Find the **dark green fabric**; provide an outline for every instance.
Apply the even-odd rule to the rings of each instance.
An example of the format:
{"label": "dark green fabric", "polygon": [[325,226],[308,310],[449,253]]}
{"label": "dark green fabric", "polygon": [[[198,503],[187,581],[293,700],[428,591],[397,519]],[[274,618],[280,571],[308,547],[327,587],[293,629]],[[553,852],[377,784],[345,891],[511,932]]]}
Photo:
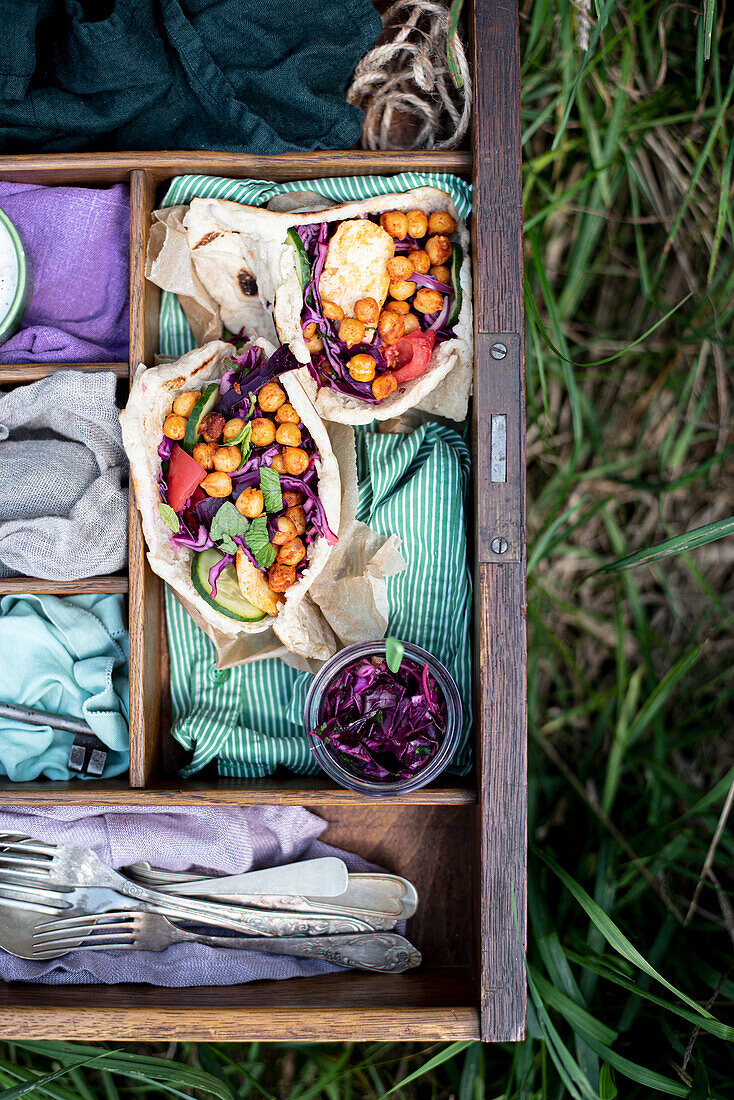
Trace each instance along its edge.
{"label": "dark green fabric", "polygon": [[0,0],[0,24],[5,38],[0,63],[0,152],[94,149],[213,149],[269,154],[298,150],[349,147],[359,139],[362,114],[344,101],[345,88],[359,59],[373,46],[382,24],[370,0],[84,0]]}

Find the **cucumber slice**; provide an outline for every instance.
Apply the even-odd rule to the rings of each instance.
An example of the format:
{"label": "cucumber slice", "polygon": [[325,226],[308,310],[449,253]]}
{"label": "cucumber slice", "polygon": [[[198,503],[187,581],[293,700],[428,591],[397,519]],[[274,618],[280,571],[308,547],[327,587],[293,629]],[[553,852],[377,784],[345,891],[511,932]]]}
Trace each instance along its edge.
{"label": "cucumber slice", "polygon": [[460,281],[460,274],[463,262],[463,251],[460,245],[455,244],[453,248],[451,264],[451,276],[454,293],[453,302],[447,322],[447,327],[451,327],[457,322],[461,308],[463,296]]}
{"label": "cucumber slice", "polygon": [[223,556],[215,547],[196,554],[192,562],[191,569],[192,583],[199,594],[210,606],[230,618],[238,621],[255,622],[265,618],[265,613],[244,598],[240,590],[234,565],[227,566],[219,575],[217,582],[217,594],[213,597],[208,578],[209,571]]}
{"label": "cucumber slice", "polygon": [[190,455],[199,438],[201,421],[212,409],[217,402],[220,392],[220,382],[213,382],[206,387],[193,409],[188,419],[183,444],[184,448]]}
{"label": "cucumber slice", "polygon": [[288,238],[293,247],[296,254],[296,262],[299,280],[304,291],[311,279],[311,263],[305,248],[297,231],[295,228],[290,228],[287,233]]}

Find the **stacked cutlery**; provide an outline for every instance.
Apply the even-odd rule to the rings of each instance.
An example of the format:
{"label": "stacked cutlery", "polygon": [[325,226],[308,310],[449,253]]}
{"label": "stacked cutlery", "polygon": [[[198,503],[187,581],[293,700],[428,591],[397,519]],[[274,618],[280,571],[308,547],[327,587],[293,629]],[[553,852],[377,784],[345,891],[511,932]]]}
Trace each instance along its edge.
{"label": "stacked cutlery", "polygon": [[[20,833],[0,833],[0,947],[22,958],[49,959],[77,950],[162,950],[173,943],[198,942],[212,946],[328,960],[339,965],[396,974],[421,964],[420,953],[402,936],[393,931],[397,923],[413,915],[418,901],[415,889],[406,879],[388,874],[350,874],[342,860],[328,857],[235,875],[211,877],[159,870],[142,861],[117,871],[104,864],[92,849],[52,844]],[[229,930],[240,935],[219,936],[181,929],[177,921]]]}

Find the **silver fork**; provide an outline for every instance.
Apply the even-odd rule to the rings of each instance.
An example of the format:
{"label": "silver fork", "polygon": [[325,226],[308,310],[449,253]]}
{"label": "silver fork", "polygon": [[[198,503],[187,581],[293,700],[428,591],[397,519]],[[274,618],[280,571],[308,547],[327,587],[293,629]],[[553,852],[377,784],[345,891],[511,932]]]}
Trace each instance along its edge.
{"label": "silver fork", "polygon": [[53,958],[78,950],[92,951],[135,950],[161,951],[174,943],[194,942],[218,948],[252,950],[262,953],[320,959],[343,966],[374,971],[400,973],[421,965],[421,955],[407,939],[394,933],[376,933],[357,935],[339,935],[305,938],[242,938],[202,935],[181,930],[160,914],[126,911],[96,916],[67,917],[38,923],[34,929],[32,958],[38,960]]}
{"label": "silver fork", "polygon": [[[6,883],[58,887],[78,886],[87,887],[108,887],[128,898],[134,898],[142,908],[198,923],[233,929],[251,935],[273,936],[339,934],[374,931],[375,922],[351,916],[257,910],[196,899],[185,899],[163,894],[132,882],[102,862],[93,850],[83,847],[59,846],[19,834],[0,834],[0,879]],[[381,928],[394,927],[394,923],[381,921]]]}

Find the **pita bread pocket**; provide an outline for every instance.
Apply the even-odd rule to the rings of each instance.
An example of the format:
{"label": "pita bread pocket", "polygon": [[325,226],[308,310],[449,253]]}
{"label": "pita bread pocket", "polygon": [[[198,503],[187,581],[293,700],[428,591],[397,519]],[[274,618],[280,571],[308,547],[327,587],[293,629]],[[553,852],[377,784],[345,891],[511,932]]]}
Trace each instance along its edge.
{"label": "pita bread pocket", "polygon": [[272,314],[278,337],[302,365],[298,377],[321,417],[351,425],[395,418],[414,406],[457,421],[466,416],[473,371],[471,281],[468,231],[448,193],[435,188],[421,187],[403,193],[376,196],[310,213],[276,212],[219,199],[193,199],[184,219],[191,261],[199,281],[219,307],[222,322],[233,332],[251,331],[252,315],[252,282],[263,308]]}
{"label": "pita bread pocket", "polygon": [[139,367],[120,421],[151,565],[200,624],[204,621],[219,639],[272,630],[289,649],[322,659],[335,649],[333,635],[306,594],[337,544],[342,498],[339,469],[327,431],[298,380],[298,365],[289,351],[259,339],[238,353],[231,344],[215,340],[171,363],[148,369]]}

